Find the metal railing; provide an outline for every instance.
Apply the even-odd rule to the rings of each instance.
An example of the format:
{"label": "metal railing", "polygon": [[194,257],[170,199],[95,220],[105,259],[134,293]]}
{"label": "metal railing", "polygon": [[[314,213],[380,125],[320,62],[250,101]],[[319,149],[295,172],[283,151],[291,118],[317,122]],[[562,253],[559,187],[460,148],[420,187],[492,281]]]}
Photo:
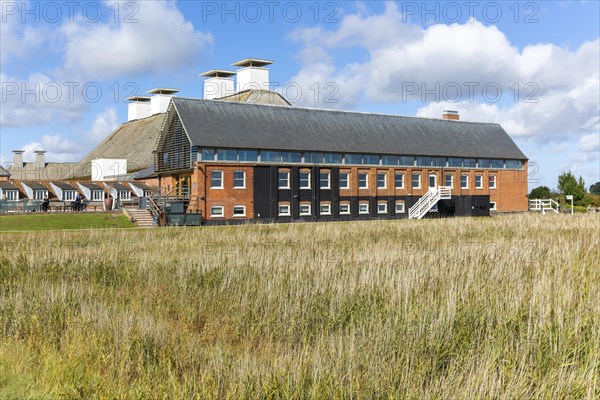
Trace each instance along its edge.
{"label": "metal railing", "polygon": [[420,219],[427,214],[438,201],[442,199],[451,199],[451,188],[446,186],[441,186],[439,187],[434,187],[429,189],[427,193],[423,196],[409,209],[409,213],[408,215],[409,219]]}

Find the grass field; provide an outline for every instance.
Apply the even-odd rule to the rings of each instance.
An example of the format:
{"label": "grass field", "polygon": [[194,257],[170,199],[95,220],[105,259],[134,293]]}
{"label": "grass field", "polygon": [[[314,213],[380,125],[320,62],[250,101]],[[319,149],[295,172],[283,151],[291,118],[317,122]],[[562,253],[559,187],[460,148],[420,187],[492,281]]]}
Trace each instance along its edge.
{"label": "grass field", "polygon": [[209,399],[244,398],[412,398],[469,399],[490,398],[525,399],[600,398],[600,217],[595,215],[521,215],[492,218],[195,228],[3,234],[0,267],[0,398],[186,398]]}
{"label": "grass field", "polygon": [[56,214],[32,213],[30,214],[6,215],[0,215],[0,231],[27,230],[51,230],[74,229],[90,229],[113,228],[127,228],[136,226],[123,214],[118,214],[100,213],[96,214],[86,213],[64,213]]}

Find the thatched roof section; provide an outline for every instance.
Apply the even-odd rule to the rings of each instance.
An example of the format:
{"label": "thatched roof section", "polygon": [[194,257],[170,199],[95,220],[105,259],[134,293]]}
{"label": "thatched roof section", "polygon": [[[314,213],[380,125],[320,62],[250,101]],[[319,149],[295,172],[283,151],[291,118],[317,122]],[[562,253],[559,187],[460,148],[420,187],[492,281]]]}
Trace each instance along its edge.
{"label": "thatched roof section", "polygon": [[218,99],[218,100],[223,101],[245,103],[269,105],[290,106],[292,105],[282,96],[278,93],[271,91],[264,90],[248,89],[235,94]]}
{"label": "thatched roof section", "polygon": [[157,140],[165,114],[158,114],[145,118],[125,123],[118,128],[108,137],[97,146],[85,157],[80,161],[75,169],[72,178],[76,178],[85,177],[91,175],[91,160],[103,158],[127,159],[128,163],[128,171],[133,171],[143,169],[153,165],[154,160],[153,155],[153,150]]}

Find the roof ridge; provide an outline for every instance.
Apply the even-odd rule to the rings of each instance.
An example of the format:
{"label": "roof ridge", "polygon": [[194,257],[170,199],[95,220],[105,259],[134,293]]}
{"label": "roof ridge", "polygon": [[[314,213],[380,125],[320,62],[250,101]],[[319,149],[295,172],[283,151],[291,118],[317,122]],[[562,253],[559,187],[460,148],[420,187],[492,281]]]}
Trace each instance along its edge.
{"label": "roof ridge", "polygon": [[480,124],[487,125],[501,125],[500,123],[494,122],[465,121],[463,120],[446,120],[441,118],[427,117],[411,116],[395,114],[367,112],[365,111],[345,110],[307,107],[285,106],[271,104],[263,104],[243,102],[232,102],[217,100],[210,100],[188,97],[183,97],[179,96],[177,97],[173,97],[173,100],[188,100],[206,103],[209,104],[231,104],[263,107],[270,107],[279,108],[287,110],[297,110],[316,111],[336,113],[343,113],[363,115],[369,115],[389,117],[405,118],[438,121],[450,123]]}

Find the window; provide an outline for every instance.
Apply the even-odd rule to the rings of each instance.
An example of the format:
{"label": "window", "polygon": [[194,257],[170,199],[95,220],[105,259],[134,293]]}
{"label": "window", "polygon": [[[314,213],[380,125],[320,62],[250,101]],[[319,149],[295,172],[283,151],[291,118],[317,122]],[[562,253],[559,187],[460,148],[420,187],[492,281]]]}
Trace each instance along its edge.
{"label": "window", "polygon": [[241,189],[245,188],[245,171],[234,171],[233,176],[233,187],[236,188],[241,188]]}
{"label": "window", "polygon": [[387,214],[387,208],[388,206],[386,202],[379,202],[377,205],[377,213],[380,214]]}
{"label": "window", "polygon": [[463,167],[466,168],[475,168],[476,166],[476,160],[474,159],[464,159],[462,160],[463,164]]}
{"label": "window", "polygon": [[367,203],[359,203],[359,214],[368,214],[369,212],[369,204]]}
{"label": "window", "polygon": [[264,162],[274,162],[278,163],[281,162],[281,152],[271,151],[261,151],[261,161]]}
{"label": "window", "polygon": [[462,159],[460,158],[448,158],[448,167],[451,167],[458,168],[462,167]]}
{"label": "window", "polygon": [[359,189],[367,189],[368,187],[368,173],[359,173],[358,176],[358,185]]}
{"label": "window", "polygon": [[211,148],[203,148],[202,151],[202,161],[214,161],[215,159],[215,149]]}
{"label": "window", "polygon": [[430,157],[418,157],[416,158],[417,162],[416,165],[419,166],[431,166],[432,164],[432,158]]}
{"label": "window", "polygon": [[256,162],[258,159],[258,151],[254,150],[239,150],[239,161],[242,162]]}
{"label": "window", "polygon": [[127,200],[131,199],[131,192],[127,190],[119,190],[118,193],[118,197],[122,200]]}
{"label": "window", "polygon": [[452,188],[453,188],[453,175],[451,174],[446,174],[445,177],[445,186]]}
{"label": "window", "polygon": [[299,176],[299,185],[300,189],[310,189],[311,187],[310,176],[310,172],[306,171],[300,171]]}
{"label": "window", "polygon": [[419,174],[412,174],[412,187],[413,189],[417,189],[421,187],[421,175]]}
{"label": "window", "polygon": [[482,189],[483,187],[483,176],[481,175],[476,175],[475,178],[475,187],[478,189]]}
{"label": "window", "polygon": [[382,165],[385,165],[394,166],[398,165],[398,159],[400,159],[396,156],[382,156]]}
{"label": "window", "polygon": [[506,160],[506,168],[509,169],[522,169],[523,167],[523,162],[518,160]]}
{"label": "window", "polygon": [[348,189],[350,188],[349,179],[349,172],[340,172],[340,189]]}
{"label": "window", "polygon": [[320,172],[320,188],[323,189],[330,189],[330,172]]}
{"label": "window", "polygon": [[211,210],[211,217],[214,218],[224,217],[224,208],[221,206],[212,206],[210,210]]}
{"label": "window", "polygon": [[379,156],[375,155],[363,155],[363,163],[366,165],[379,165]]}
{"label": "window", "polygon": [[323,154],[321,153],[317,153],[307,152],[305,153],[304,154],[304,163],[317,164],[322,163],[323,161]]}
{"label": "window", "polygon": [[310,216],[311,214],[311,205],[309,204],[301,204],[299,210],[300,217],[301,216]]}
{"label": "window", "polygon": [[395,188],[398,189],[403,189],[404,187],[404,173],[398,172],[396,172],[395,175]]}
{"label": "window", "polygon": [[331,204],[320,204],[320,215],[331,215]]}
{"label": "window", "polygon": [[76,194],[75,196],[75,191],[70,190],[67,190],[63,191],[63,200],[67,201],[74,200],[75,200]]}
{"label": "window", "polygon": [[287,171],[279,171],[278,176],[278,188],[281,189],[288,189],[290,188],[289,181],[289,172]]}
{"label": "window", "polygon": [[324,163],[329,164],[341,164],[342,162],[342,155],[340,154],[331,153],[327,153],[325,154],[324,155]]}
{"label": "window", "polygon": [[213,189],[223,189],[223,171],[219,170],[212,170],[210,176],[210,181],[212,190]]}
{"label": "window", "polygon": [[405,213],[405,203],[403,202],[396,202],[395,207],[395,211],[397,214],[404,213]]}
{"label": "window", "polygon": [[233,206],[233,217],[245,217],[246,215],[246,208],[245,206],[237,205],[235,206]]}
{"label": "window", "polygon": [[494,175],[489,175],[488,179],[489,183],[489,188],[491,189],[495,189],[496,187],[496,176]]}
{"label": "window", "polygon": [[492,168],[492,160],[488,159],[479,159],[478,162],[478,167],[481,168]]}
{"label": "window", "polygon": [[445,167],[447,162],[446,158],[445,158],[435,157],[437,158],[433,158],[433,166],[438,167]]}
{"label": "window", "polygon": [[283,152],[282,155],[282,162],[291,163],[300,163],[302,160],[302,154],[299,152]]}
{"label": "window", "polygon": [[468,189],[469,185],[468,179],[468,175],[461,175],[461,188],[464,189]]}
{"label": "window", "polygon": [[496,202],[490,202],[490,208],[488,208],[492,211],[497,210],[497,207]]}
{"label": "window", "polygon": [[103,200],[104,196],[104,192],[99,190],[92,190],[91,193],[91,200],[94,201]]}
{"label": "window", "polygon": [[362,163],[362,155],[358,154],[346,154],[345,157],[345,163],[348,164],[352,164],[361,165]]}
{"label": "window", "polygon": [[290,206],[286,204],[280,204],[278,207],[278,215],[281,216],[290,216]]}
{"label": "window", "polygon": [[237,150],[222,149],[218,149],[217,152],[217,160],[222,161],[237,162]]}
{"label": "window", "polygon": [[385,189],[387,186],[387,174],[385,173],[377,173],[377,188],[380,189]]}
{"label": "window", "polygon": [[34,190],[33,194],[35,200],[43,200],[48,194],[48,192],[44,190]]}
{"label": "window", "polygon": [[345,215],[350,214],[350,204],[348,203],[341,203],[339,207],[339,212],[341,215]]}
{"label": "window", "polygon": [[3,192],[6,196],[6,199],[9,200],[18,200],[19,198],[18,191],[16,190],[7,190]]}
{"label": "window", "polygon": [[403,157],[399,157],[399,164],[402,166],[414,166],[415,158],[414,160],[414,157],[401,156]]}

